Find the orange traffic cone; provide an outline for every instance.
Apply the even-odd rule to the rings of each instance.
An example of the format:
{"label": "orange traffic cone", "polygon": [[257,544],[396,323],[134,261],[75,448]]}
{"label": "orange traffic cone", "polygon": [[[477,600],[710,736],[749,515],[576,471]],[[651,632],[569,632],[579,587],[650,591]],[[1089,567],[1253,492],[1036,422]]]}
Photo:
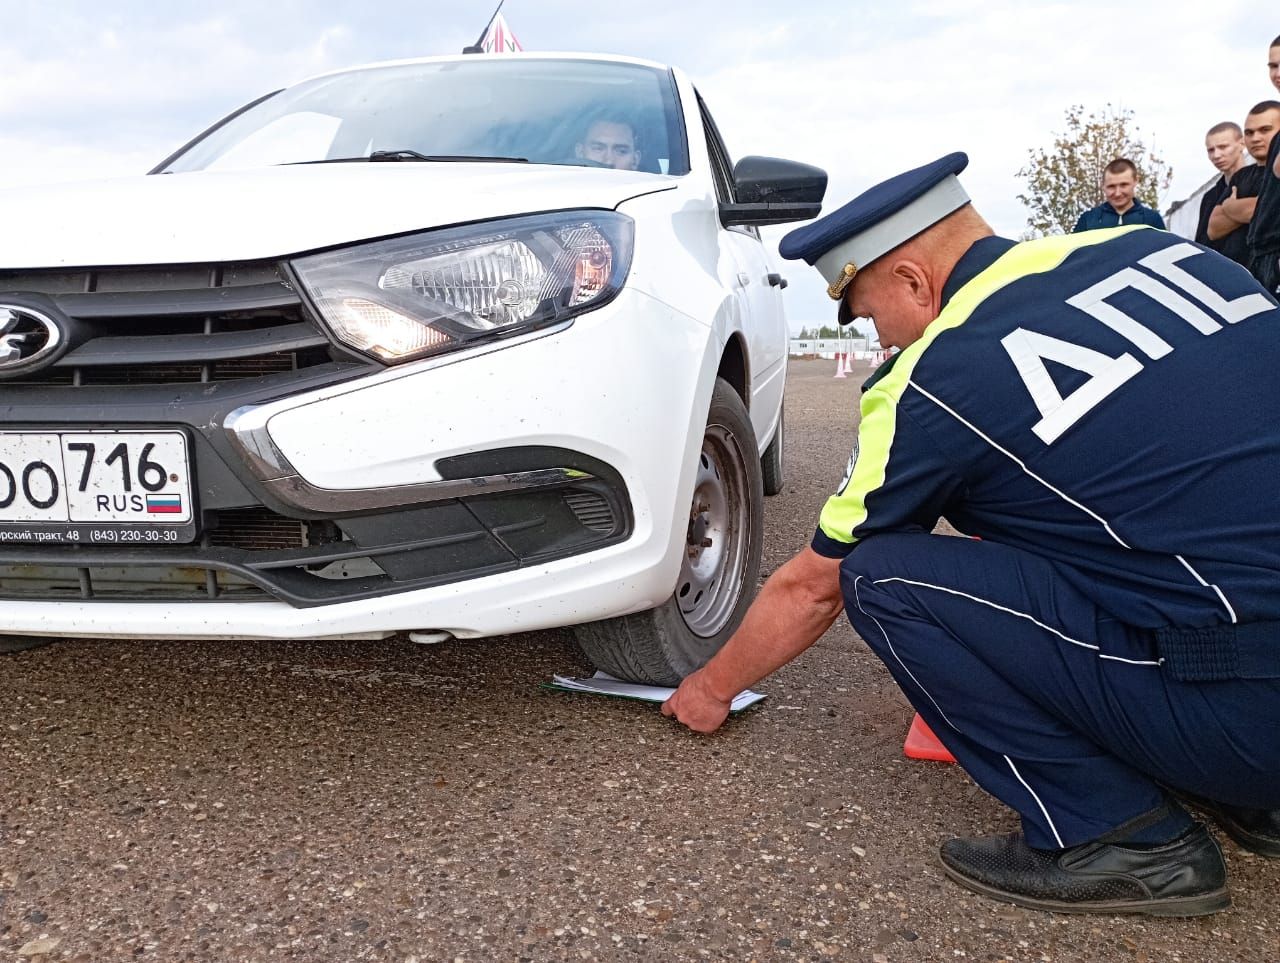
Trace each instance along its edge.
{"label": "orange traffic cone", "polygon": [[842,353],[837,353],[836,356],[837,366],[835,378],[846,378],[847,376],[845,372],[844,357]]}
{"label": "orange traffic cone", "polygon": [[917,713],[912,722],[903,747],[904,755],[911,758],[950,763],[956,763],[954,756],[949,752]]}
{"label": "orange traffic cone", "polygon": [[852,353],[846,353],[843,369],[846,375],[853,373],[852,357]]}

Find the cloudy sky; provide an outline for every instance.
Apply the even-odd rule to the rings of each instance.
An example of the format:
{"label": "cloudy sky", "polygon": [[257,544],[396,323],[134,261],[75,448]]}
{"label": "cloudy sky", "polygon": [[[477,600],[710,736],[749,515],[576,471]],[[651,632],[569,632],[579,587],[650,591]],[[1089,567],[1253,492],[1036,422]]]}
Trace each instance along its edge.
{"label": "cloudy sky", "polygon": [[[959,149],[972,157],[964,182],[975,203],[1001,233],[1018,236],[1026,224],[1017,174],[1031,148],[1049,145],[1068,105],[1130,107],[1145,141],[1173,167],[1173,185],[1161,206],[1190,194],[1213,173],[1203,155],[1203,132],[1220,119],[1241,120],[1251,104],[1274,95],[1264,68],[1268,43],[1280,30],[1280,12],[1264,23],[1262,0],[1075,2],[924,0],[800,0],[790,3],[738,0],[587,4],[579,0],[507,0],[503,13],[525,49],[621,53],[676,64],[694,77],[734,155],[771,154],[815,163],[831,172],[828,209],[885,176]],[[0,187],[144,172],[218,117],[262,93],[323,70],[377,60],[456,52],[476,38],[497,0],[367,0],[360,4],[330,0],[224,0],[219,4],[130,0],[0,0]],[[830,309],[816,276],[793,266],[787,297],[792,324],[828,318]]]}

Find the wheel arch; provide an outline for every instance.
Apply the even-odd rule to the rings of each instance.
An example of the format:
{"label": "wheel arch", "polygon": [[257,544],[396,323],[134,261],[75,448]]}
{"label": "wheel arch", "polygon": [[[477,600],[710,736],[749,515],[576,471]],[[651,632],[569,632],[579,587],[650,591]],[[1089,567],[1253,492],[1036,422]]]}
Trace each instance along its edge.
{"label": "wheel arch", "polygon": [[751,410],[750,370],[745,343],[741,332],[734,331],[729,336],[722,352],[717,372],[717,376],[725,380],[737,393],[747,410]]}

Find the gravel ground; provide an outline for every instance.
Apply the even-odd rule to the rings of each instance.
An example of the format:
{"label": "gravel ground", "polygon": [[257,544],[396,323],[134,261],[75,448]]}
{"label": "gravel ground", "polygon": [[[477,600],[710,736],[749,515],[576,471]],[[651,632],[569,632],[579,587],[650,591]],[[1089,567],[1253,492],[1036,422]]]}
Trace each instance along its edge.
{"label": "gravel ground", "polygon": [[[70,641],[0,661],[0,959],[41,961],[212,961],[765,960],[1272,961],[1280,959],[1279,863],[1250,856],[1224,840],[1236,906],[1220,916],[1185,921],[1053,916],[984,901],[948,883],[936,865],[936,848],[948,835],[1008,831],[1016,821],[953,766],[905,760],[900,749],[912,713],[881,666],[842,619],[815,648],[758,687],[770,697],[708,739],[685,732],[645,705],[543,691],[551,672],[588,672],[564,631],[421,648],[410,643],[204,643]],[[789,488],[767,504],[766,573],[806,543],[820,504],[844,469],[864,370],[835,381],[832,362],[793,362],[789,382]]]}

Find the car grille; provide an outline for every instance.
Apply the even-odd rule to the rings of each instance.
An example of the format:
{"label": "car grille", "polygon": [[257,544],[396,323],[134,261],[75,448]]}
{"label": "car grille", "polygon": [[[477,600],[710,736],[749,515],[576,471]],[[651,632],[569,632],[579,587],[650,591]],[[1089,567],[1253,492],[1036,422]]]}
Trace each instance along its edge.
{"label": "car grille", "polygon": [[220,548],[236,548],[254,551],[301,548],[307,544],[307,522],[279,515],[263,507],[218,511],[216,526],[209,534],[209,545]]}
{"label": "car grille", "polygon": [[0,292],[45,295],[71,321],[70,349],[52,365],[4,383],[82,386],[209,383],[241,380],[307,368],[335,361],[335,351],[275,261],[155,267],[118,267],[72,270],[0,270]]}
{"label": "car grille", "polygon": [[598,479],[555,489],[466,498],[382,513],[330,520],[300,520],[281,515],[261,506],[210,511],[207,527],[197,543],[153,548],[0,546],[0,599],[112,601],[243,601],[275,598],[300,607],[367,598],[501,572],[618,543],[630,534],[631,522],[621,491]]}

